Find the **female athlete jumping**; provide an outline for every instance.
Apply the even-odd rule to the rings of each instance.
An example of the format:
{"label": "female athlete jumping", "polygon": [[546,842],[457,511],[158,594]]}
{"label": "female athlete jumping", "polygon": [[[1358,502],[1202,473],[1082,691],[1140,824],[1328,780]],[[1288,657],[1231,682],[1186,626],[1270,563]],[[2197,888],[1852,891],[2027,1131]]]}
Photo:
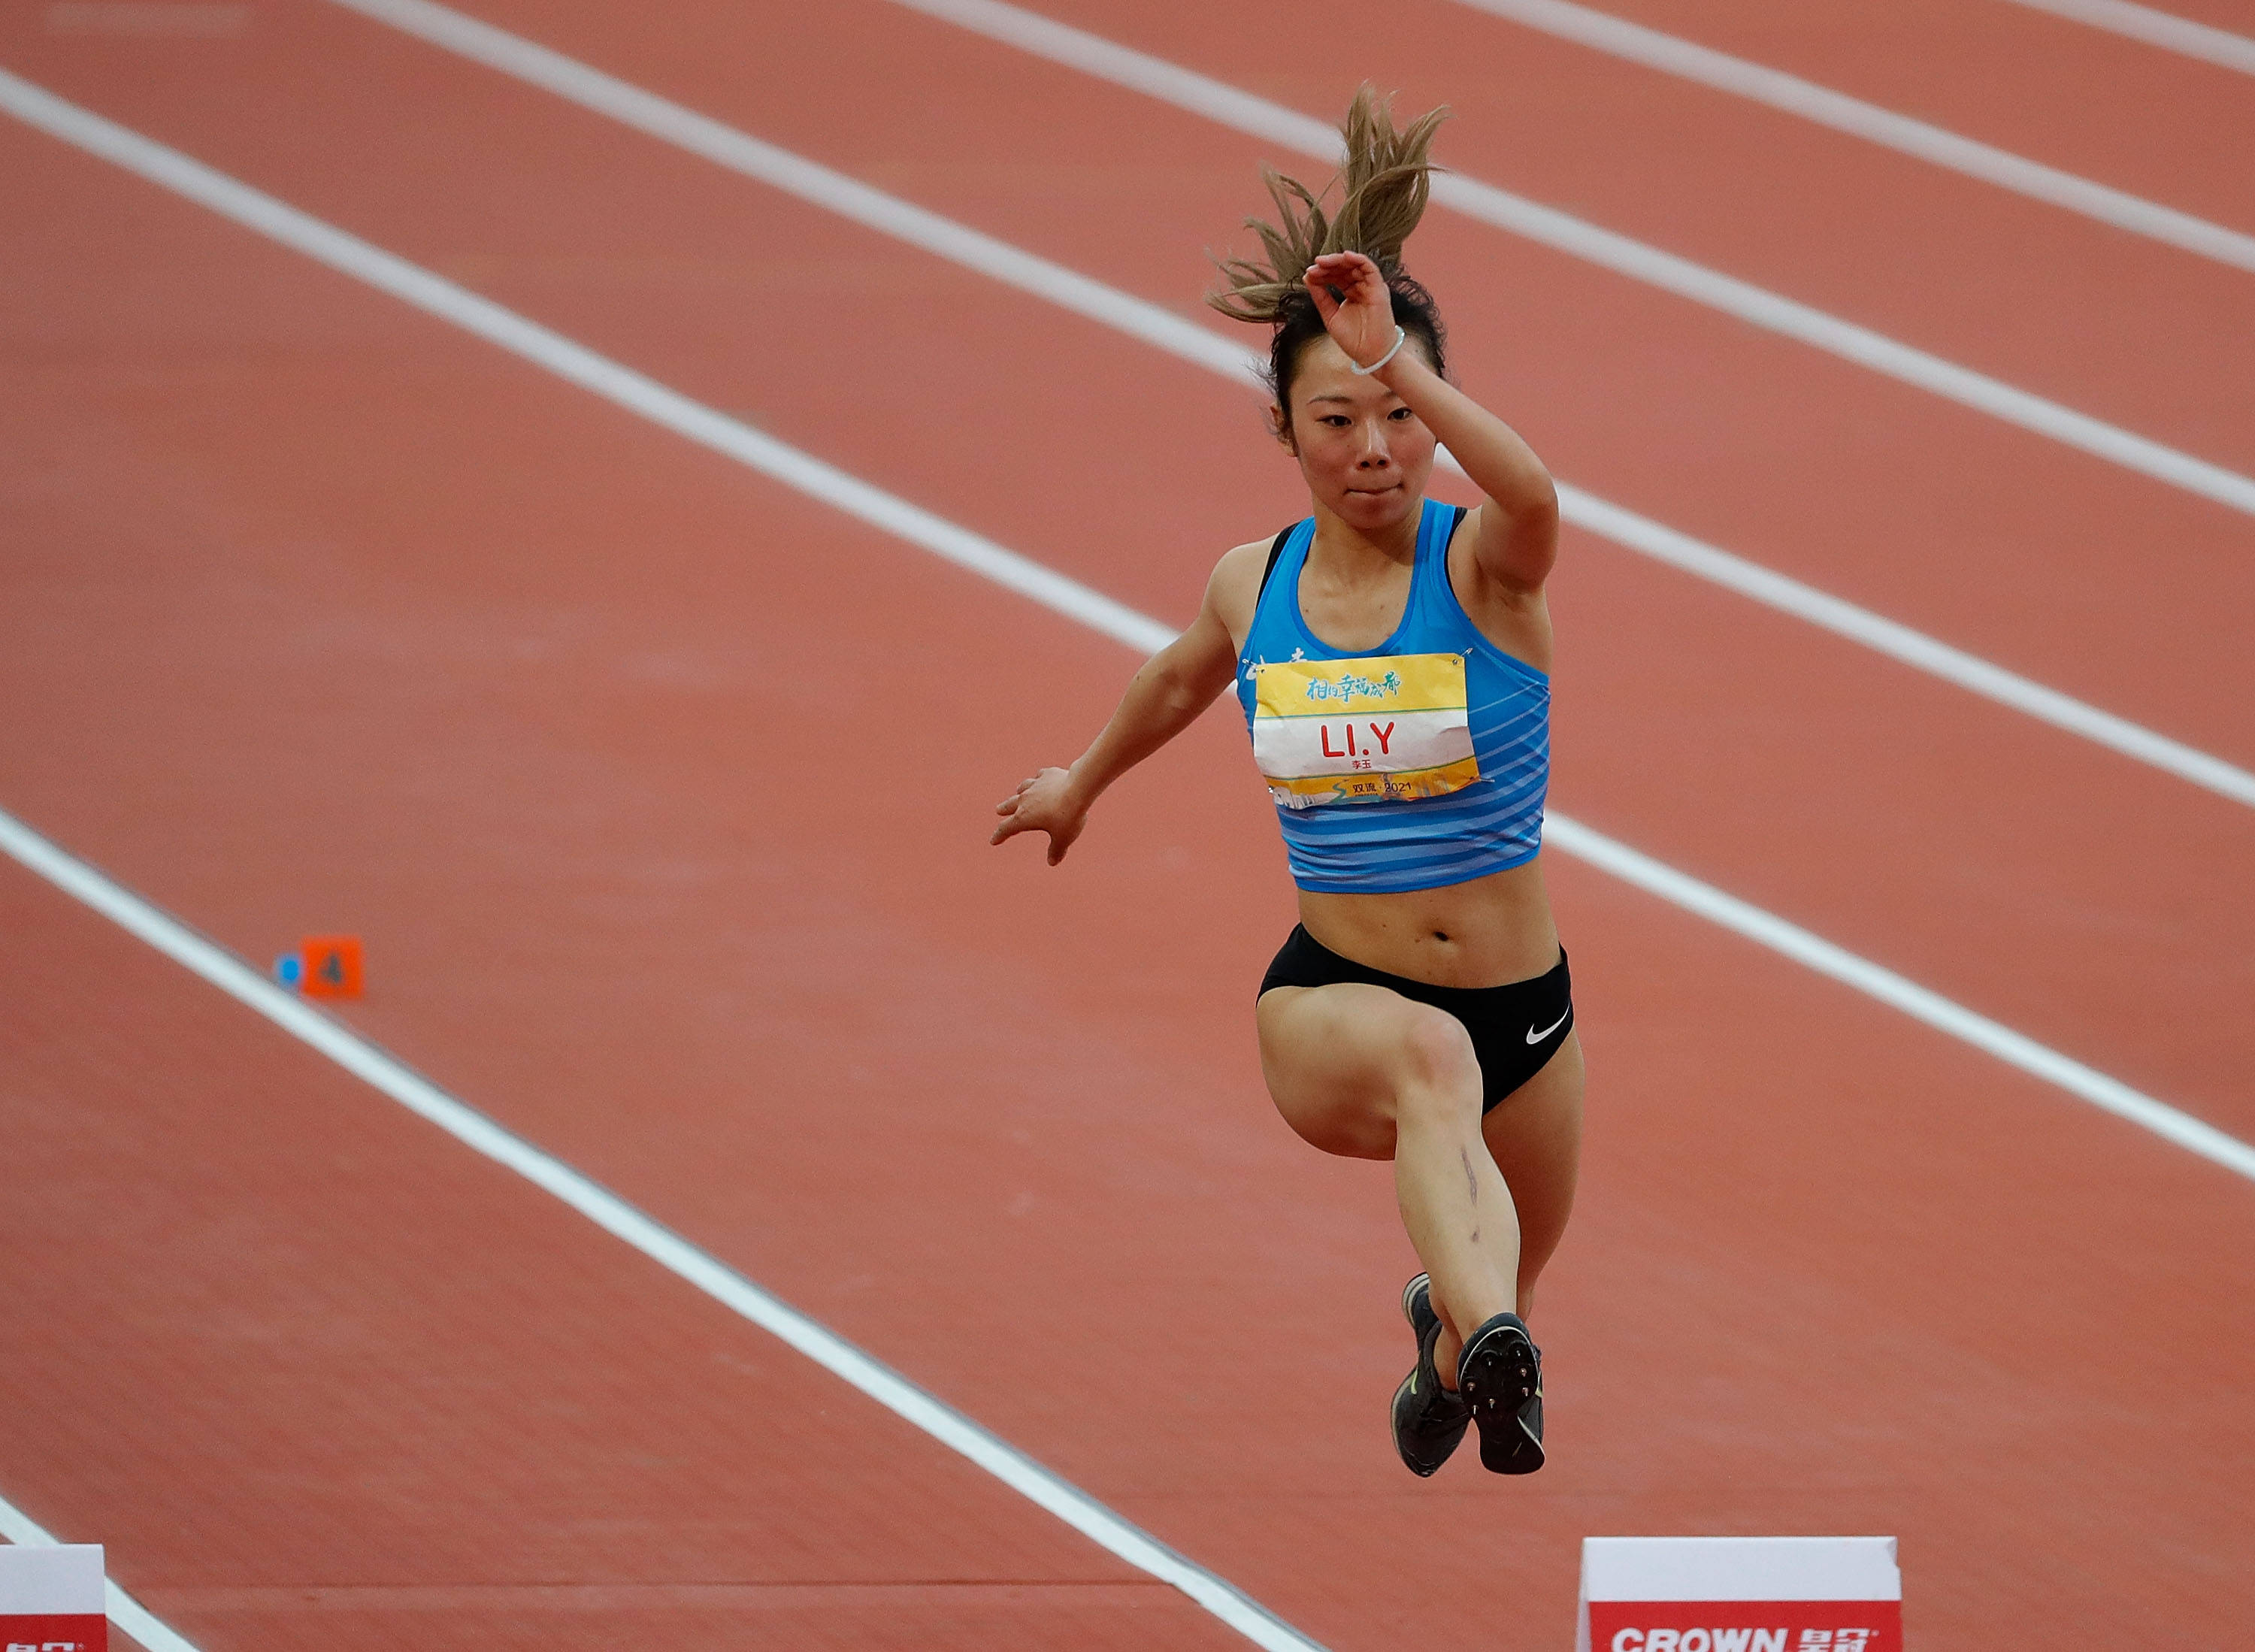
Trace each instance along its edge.
{"label": "female athlete jumping", "polygon": [[[1312,499],[1309,519],[1220,557],[1195,622],[1138,671],[1108,725],[1070,768],[1043,768],[1000,805],[996,844],[1025,831],[1046,833],[1051,865],[1064,858],[1105,787],[1184,728],[1233,682],[1279,815],[1301,917],[1261,982],[1255,1015],[1263,1067],[1275,1106],[1294,1131],[1328,1153],[1393,1161],[1401,1215],[1426,1270],[1403,1291],[1418,1360],[1393,1400],[1394,1442],[1412,1471],[1434,1473],[1474,1423],[1489,1470],[1528,1473],[1543,1464],[1540,1358],[1521,1317],[1566,1223],[1575,1187],[1584,1076],[1567,974],[1538,859],[1549,763],[1549,624],[1543,591],[1557,551],[1557,497],[1545,468],[1517,433],[1447,382],[1442,327],[1430,294],[1400,270],[1400,250],[1424,209],[1436,109],[1401,132],[1367,88],[1350,109],[1337,214],[1293,179],[1267,174],[1282,223],[1251,221],[1268,263],[1226,262],[1216,308],[1273,327],[1268,376],[1275,439],[1298,462]],[[1470,511],[1425,499],[1439,442],[1485,496]]]}

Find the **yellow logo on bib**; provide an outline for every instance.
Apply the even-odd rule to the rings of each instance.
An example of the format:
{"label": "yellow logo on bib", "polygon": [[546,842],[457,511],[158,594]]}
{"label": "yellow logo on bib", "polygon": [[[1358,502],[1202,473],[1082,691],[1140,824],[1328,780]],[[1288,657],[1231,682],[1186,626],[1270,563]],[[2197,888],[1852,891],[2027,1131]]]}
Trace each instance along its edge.
{"label": "yellow logo on bib", "polygon": [[1480,778],[1469,728],[1465,659],[1458,654],[1419,654],[1338,660],[1296,660],[1254,666],[1255,706],[1252,727],[1255,760],[1276,801],[1287,807],[1430,798],[1456,791]]}

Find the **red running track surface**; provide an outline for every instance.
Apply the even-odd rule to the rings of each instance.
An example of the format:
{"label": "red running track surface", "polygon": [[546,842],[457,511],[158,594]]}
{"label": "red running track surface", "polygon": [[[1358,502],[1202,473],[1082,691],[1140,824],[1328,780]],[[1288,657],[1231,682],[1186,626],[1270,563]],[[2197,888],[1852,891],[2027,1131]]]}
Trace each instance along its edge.
{"label": "red running track surface", "polygon": [[[1261,797],[1218,716],[1113,798],[1064,869],[984,848],[982,817],[1029,762],[1076,749],[1116,692],[1128,658],[1113,646],[46,140],[0,129],[7,552],[0,803],[249,957],[313,926],[368,935],[375,990],[348,1018],[418,1067],[884,1358],[1324,1641],[1538,1648],[1564,1643],[1578,1538],[1592,1531],[1886,1530],[1902,1534],[1913,1636],[1927,1646],[2224,1643],[2249,1557],[2248,1335],[2236,1318],[2255,1208],[2244,1183],[1577,864],[1553,868],[1596,1065],[1588,1191],[1537,1327],[1552,1360],[1557,1456],[1523,1484],[1401,1473],[1378,1419],[1407,1353],[1392,1295],[1413,1263],[1380,1173],[1309,1153],[1261,1097],[1247,1002],[1261,961],[1289,921]],[[114,1572],[207,1651],[267,1644],[1206,1645],[1226,1633],[818,1373],[27,878],[0,885],[17,963],[8,998],[10,1140],[39,1192],[3,1217],[11,1298],[34,1304],[30,1355],[9,1363],[0,1491],[64,1535],[112,1544]],[[1241,395],[1219,381],[315,4],[262,8],[239,39],[50,36],[24,11],[0,61],[1149,609],[1178,618],[1222,545],[1295,508]],[[1561,805],[2244,1134],[2245,814],[1586,541],[1562,577]],[[1254,205],[1253,144],[930,25],[685,9],[674,31],[627,31],[594,7],[490,14],[1149,296],[1188,306],[1204,242]],[[1571,334],[1507,350],[1508,316],[1457,323],[1475,387],[1496,383],[1563,472],[1759,554],[1761,491],[1829,528],[1802,571],[1885,587],[1855,507],[1886,492],[1885,456],[1842,456],[1847,498],[1803,488],[1767,432],[1779,397],[1892,442],[1963,425],[2008,485],[1996,545],[1970,573],[2067,552],[2048,543],[2058,479],[2122,517],[2193,510],[2144,483],[1535,253],[1436,220],[1434,280],[1465,292],[1474,259],[1541,264],[1560,302],[1630,319],[1614,386],[1671,351],[1718,363],[1693,382],[1653,371],[1652,418],[1549,397],[1574,376]],[[2084,641],[2048,594],[1985,606],[1952,635],[2227,747],[2229,610],[2140,596],[2127,626],[2183,648]],[[1736,454],[1738,476],[1679,489],[1649,448],[1695,418]],[[1128,192],[1140,217],[1085,205],[1100,186]]]}
{"label": "red running track surface", "polygon": [[[1264,535],[1293,510],[1289,469],[1248,434],[1245,401],[1226,383],[952,268],[323,5],[292,16],[306,35],[232,67],[223,98],[209,94],[209,63],[143,78],[122,112],[283,193],[806,446],[1158,614],[1180,615],[1219,543]],[[1684,863],[2131,1079],[2248,1128],[2238,1009],[2255,991],[2255,955],[2237,944],[2247,914],[2212,896],[2221,867],[2254,869],[2244,811],[1668,574],[1595,546],[1561,577],[1557,598],[1570,626],[1584,606],[1596,622],[1561,669],[1564,801]],[[751,305],[780,245],[847,301],[875,282],[901,299],[845,330],[721,332],[717,317]],[[1085,269],[1118,268],[1104,244],[1052,228],[1042,247]],[[1000,455],[1042,477],[1089,476],[1087,487],[996,488]],[[1766,411],[1737,407],[1711,384],[1697,411],[1759,429]],[[2244,721],[2226,695],[2183,674],[2219,725]],[[1017,70],[1026,60],[946,31],[935,38]],[[926,395],[869,397],[915,362]],[[1999,953],[1966,944],[2001,925],[2034,941]],[[1805,845],[1814,836],[1859,869],[1845,882]],[[408,144],[393,130],[401,103],[432,111]],[[1017,353],[1071,371],[994,373]],[[512,163],[465,172],[460,157],[507,150]],[[1823,739],[1809,738],[1809,695],[1823,694]],[[1151,504],[1130,516],[1108,505],[1120,489]],[[1576,788],[1584,763],[1602,784],[1584,806]],[[2155,983],[2150,997],[2120,993],[2125,974]],[[2051,823],[2040,840],[2018,828],[2031,812]],[[1185,219],[1176,244],[1194,247],[1198,224]],[[1087,140],[1132,141],[1123,123]],[[86,57],[57,51],[55,72]]]}

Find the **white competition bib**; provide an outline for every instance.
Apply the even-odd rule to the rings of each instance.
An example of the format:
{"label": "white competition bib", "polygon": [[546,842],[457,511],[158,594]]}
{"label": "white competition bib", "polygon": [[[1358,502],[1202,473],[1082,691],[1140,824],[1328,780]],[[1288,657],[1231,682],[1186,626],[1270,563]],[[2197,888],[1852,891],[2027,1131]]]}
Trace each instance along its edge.
{"label": "white competition bib", "polygon": [[1414,654],[1338,660],[1296,660],[1254,666],[1255,708],[1251,728],[1255,760],[1277,803],[1296,809],[1325,805],[1440,797],[1480,778],[1469,728],[1465,658],[1458,654]]}

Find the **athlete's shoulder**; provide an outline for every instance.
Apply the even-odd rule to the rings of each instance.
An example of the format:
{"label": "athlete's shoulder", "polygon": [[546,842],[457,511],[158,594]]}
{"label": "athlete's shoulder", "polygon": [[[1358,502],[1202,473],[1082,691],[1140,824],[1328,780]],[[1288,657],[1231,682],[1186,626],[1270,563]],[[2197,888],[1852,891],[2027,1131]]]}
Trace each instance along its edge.
{"label": "athlete's shoulder", "polygon": [[1218,578],[1237,573],[1248,567],[1254,570],[1256,575],[1265,567],[1268,552],[1273,543],[1273,538],[1262,538],[1233,546],[1224,553],[1216,565],[1215,574]]}
{"label": "athlete's shoulder", "polygon": [[1250,629],[1274,538],[1245,542],[1225,552],[1216,564],[1207,585],[1206,603],[1240,646]]}

